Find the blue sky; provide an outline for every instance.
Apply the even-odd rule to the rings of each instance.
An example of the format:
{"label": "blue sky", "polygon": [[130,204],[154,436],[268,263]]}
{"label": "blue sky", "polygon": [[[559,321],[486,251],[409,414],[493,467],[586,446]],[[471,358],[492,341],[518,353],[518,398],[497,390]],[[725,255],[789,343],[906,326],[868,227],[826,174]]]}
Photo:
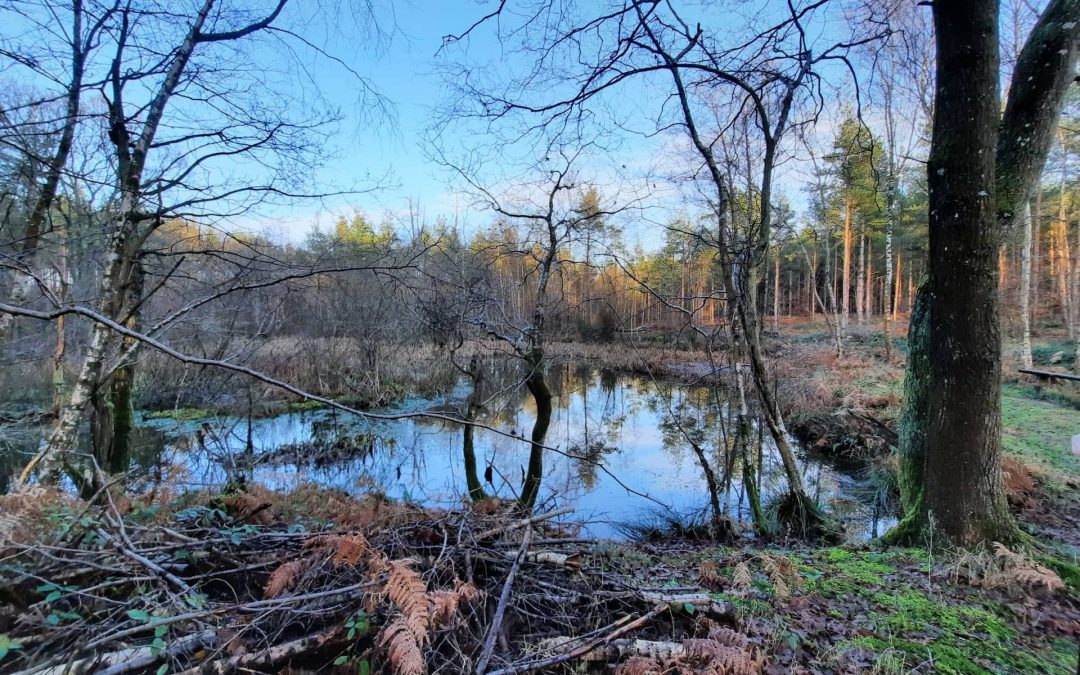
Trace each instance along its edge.
{"label": "blue sky", "polygon": [[[357,107],[357,80],[344,69],[326,61],[314,65],[314,86],[345,115],[335,142],[339,155],[327,159],[318,178],[323,185],[361,183],[373,177],[384,177],[385,187],[374,192],[267,211],[240,224],[292,241],[301,240],[314,224],[326,227],[340,214],[357,207],[376,221],[402,216],[411,208],[417,208],[429,223],[440,217],[459,221],[467,233],[491,220],[491,214],[471,207],[472,200],[450,174],[430,161],[420,144],[434,108],[447,100],[448,90],[438,69],[440,47],[444,34],[459,33],[494,7],[493,2],[410,0],[394,4],[392,20],[384,4],[378,17],[389,34],[388,41],[377,49],[355,48],[347,44],[355,30],[345,16],[334,26],[335,18],[317,17],[306,28],[314,34],[323,34],[327,50],[344,59],[392,104],[393,115],[372,125]],[[641,167],[675,160],[671,138],[630,143],[602,161],[609,166]],[[460,58],[464,47],[469,63],[511,70],[515,64],[503,51],[490,30],[479,30],[467,41],[448,51],[450,59]],[[780,169],[779,188],[799,210],[805,199],[798,185],[805,180],[804,167],[791,165]],[[659,244],[661,229],[638,224],[629,228],[626,244],[653,248]],[[640,82],[623,93],[619,106],[635,106],[634,97],[650,98]],[[669,192],[664,204],[677,211],[691,208]],[[601,169],[599,183],[613,185],[619,179]],[[827,119],[819,133],[827,136],[832,125]],[[654,219],[659,220],[678,215],[656,213]]]}
{"label": "blue sky", "polygon": [[[264,229],[291,240],[302,238],[314,223],[329,224],[338,214],[358,207],[375,220],[406,212],[412,203],[431,221],[440,216],[481,222],[485,219],[469,208],[469,199],[459,196],[450,184],[451,176],[427,160],[421,146],[424,131],[434,108],[446,99],[446,88],[436,66],[437,56],[444,35],[462,30],[483,14],[484,6],[468,2],[415,0],[396,3],[392,14],[383,10],[379,15],[387,36],[383,45],[373,48],[349,48],[336,43],[354,32],[346,25],[353,19],[342,16],[342,25],[325,30],[327,50],[342,58],[390,103],[390,116],[374,119],[358,106],[358,84],[354,76],[341,67],[322,59],[314,67],[316,88],[345,116],[334,144],[340,155],[327,159],[318,179],[326,183],[366,185],[377,178],[386,186],[370,193],[330,199],[320,204],[303,203],[291,208],[278,208],[244,224],[249,227]],[[470,53],[485,58],[498,53],[498,46],[479,37],[469,44]]]}

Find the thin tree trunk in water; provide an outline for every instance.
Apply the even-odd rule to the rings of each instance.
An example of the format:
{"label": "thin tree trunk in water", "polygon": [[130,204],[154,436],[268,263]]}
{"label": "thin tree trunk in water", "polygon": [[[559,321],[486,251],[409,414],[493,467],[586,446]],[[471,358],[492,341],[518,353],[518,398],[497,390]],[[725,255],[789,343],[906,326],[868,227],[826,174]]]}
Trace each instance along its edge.
{"label": "thin tree trunk in water", "polygon": [[736,363],[736,379],[739,398],[739,411],[736,431],[735,446],[740,449],[742,464],[742,478],[750,508],[753,525],[756,533],[763,536],[769,533],[769,523],[762,508],[760,493],[757,482],[759,473],[755,455],[750,451],[749,444],[751,433],[750,417],[745,390],[745,382],[742,369]]}
{"label": "thin tree trunk in water", "polygon": [[[85,351],[79,375],[71,390],[70,394],[57,419],[37,455],[28,463],[19,476],[18,485],[24,486],[40,463],[43,482],[54,482],[58,480],[67,457],[76,448],[78,429],[85,410],[101,378],[107,351],[115,340],[112,330],[100,323],[94,323],[89,343]],[[126,218],[117,224],[111,241],[110,252],[105,262],[105,270],[100,285],[102,296],[98,311],[107,316],[113,316],[119,303],[119,285],[116,280],[121,276],[124,259],[123,254],[129,234],[129,224]],[[134,210],[134,196],[126,194],[124,200],[128,208],[121,207],[126,215]]]}
{"label": "thin tree trunk in water", "polygon": [[911,313],[908,332],[909,352],[903,387],[903,407],[898,425],[900,470],[899,480],[904,516],[900,523],[885,538],[892,543],[907,543],[917,540],[923,532],[925,524],[924,493],[925,485],[926,443],[931,375],[929,329],[930,293],[929,282],[925,277],[919,288]]}
{"label": "thin tree trunk in water", "polygon": [[[92,396],[92,418],[91,422],[94,452],[99,468],[110,474],[125,472],[129,468],[131,434],[134,424],[133,386],[135,365],[130,361],[122,364],[97,388]],[[122,308],[119,313],[126,316],[125,324],[130,328],[137,329],[139,312],[138,307],[142,299],[143,275],[139,261],[127,261],[128,278],[122,284]],[[121,351],[126,352],[136,345],[134,338],[124,337],[121,341]],[[95,492],[100,486],[88,486]]]}
{"label": "thin tree trunk in water", "polygon": [[543,477],[543,448],[552,413],[552,395],[545,379],[543,353],[534,352],[529,355],[528,366],[530,370],[527,382],[527,387],[535,402],[537,414],[531,434],[531,442],[529,462],[519,502],[524,510],[530,511],[534,508]]}
{"label": "thin tree trunk in water", "polygon": [[1021,254],[1021,271],[1020,308],[1022,329],[1021,360],[1023,367],[1029,369],[1033,367],[1031,336],[1031,285],[1032,263],[1033,229],[1031,203],[1029,199],[1024,205],[1023,222],[1023,238]]}
{"label": "thin tree trunk in water", "polygon": [[468,372],[473,386],[467,401],[466,418],[467,422],[463,426],[463,448],[464,466],[467,488],[470,499],[474,502],[485,500],[487,496],[480,482],[474,447],[474,438],[475,428],[470,422],[474,421],[479,412],[482,393],[483,371],[478,358],[475,354],[470,361]]}

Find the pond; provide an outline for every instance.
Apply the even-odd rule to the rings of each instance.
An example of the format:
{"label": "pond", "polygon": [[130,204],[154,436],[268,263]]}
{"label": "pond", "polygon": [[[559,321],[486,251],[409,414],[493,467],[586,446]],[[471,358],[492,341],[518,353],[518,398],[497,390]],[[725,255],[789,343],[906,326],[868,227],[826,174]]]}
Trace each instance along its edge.
{"label": "pond", "polygon": [[[546,443],[558,451],[546,451],[540,501],[546,506],[571,506],[584,534],[601,538],[623,538],[622,523],[656,520],[661,513],[703,514],[708,502],[704,473],[691,443],[702,449],[721,477],[734,424],[733,409],[723,397],[724,388],[686,385],[566,364],[551,367],[547,378],[555,398]],[[235,471],[273,488],[287,489],[307,481],[357,494],[375,490],[392,498],[435,506],[458,506],[467,495],[461,425],[427,418],[380,421],[323,409],[261,418],[214,417],[187,421],[140,418],[144,438],[160,438],[156,460],[140,452],[135,465],[180,465],[190,485],[220,485]],[[521,486],[529,456],[528,436],[536,413],[531,398],[510,376],[490,384],[480,422],[512,434],[507,437],[479,427],[475,432],[475,453],[485,492],[512,500]],[[808,490],[844,522],[850,539],[875,537],[894,522],[873,508],[864,479],[814,456],[800,457]],[[783,469],[767,434],[754,430],[762,449],[761,491],[764,500],[783,491]],[[463,410],[469,387],[461,385],[441,399],[411,399],[383,412]],[[725,510],[734,517],[749,521],[748,507],[737,469],[722,497]]]}

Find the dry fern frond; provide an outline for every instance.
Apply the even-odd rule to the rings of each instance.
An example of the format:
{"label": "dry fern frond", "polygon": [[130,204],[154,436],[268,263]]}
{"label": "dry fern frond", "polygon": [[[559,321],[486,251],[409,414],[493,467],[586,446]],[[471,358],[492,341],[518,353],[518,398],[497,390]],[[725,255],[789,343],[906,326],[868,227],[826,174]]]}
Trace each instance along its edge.
{"label": "dry fern frond", "polygon": [[725,645],[742,649],[751,649],[751,644],[748,636],[744,634],[727,627],[716,627],[709,632],[709,639]]}
{"label": "dry fern frond", "polygon": [[735,566],[732,583],[733,587],[736,591],[743,592],[747,591],[750,587],[752,583],[752,574],[748,565],[744,562],[740,562]]}
{"label": "dry fern frond", "polygon": [[415,636],[403,618],[398,618],[384,626],[378,641],[380,647],[384,650],[392,672],[396,675],[426,675],[427,671],[425,659]]}
{"label": "dry fern frond", "polygon": [[633,656],[617,666],[613,671],[613,675],[662,675],[665,671],[662,665],[656,660],[652,658],[641,656]]}
{"label": "dry fern frond", "polygon": [[1057,573],[1033,560],[1011,550],[999,542],[993,542],[994,556],[1000,568],[987,573],[981,581],[982,585],[992,588],[1020,588],[1030,590],[1044,590],[1051,593],[1064,589],[1065,584]]}
{"label": "dry fern frond", "polygon": [[365,538],[361,533],[343,535],[321,535],[310,538],[304,543],[304,548],[310,550],[324,550],[332,555],[334,565],[338,567],[345,566],[355,566],[362,562],[368,562],[374,552]]}
{"label": "dry fern frond", "polygon": [[785,599],[791,595],[791,588],[798,585],[801,580],[798,574],[797,569],[791,561],[785,557],[771,555],[767,553],[761,553],[758,557],[762,562],[772,584],[777,599]]}
{"label": "dry fern frond", "polygon": [[341,566],[345,565],[356,566],[361,560],[365,560],[369,555],[371,550],[366,538],[360,534],[352,534],[341,537],[336,549],[334,561],[336,565]]}
{"label": "dry fern frond", "polygon": [[283,563],[270,575],[265,585],[264,598],[272,599],[293,588],[298,578],[307,568],[309,564],[306,560],[300,559]]}
{"label": "dry fern frond", "polygon": [[422,646],[426,643],[436,607],[432,596],[428,594],[426,585],[420,576],[405,559],[389,563],[389,576],[385,588],[385,593],[392,603],[400,610],[409,629],[415,637],[417,644]]}
{"label": "dry fern frond", "polygon": [[717,562],[711,560],[706,560],[699,566],[698,579],[699,583],[704,587],[713,590],[719,590],[723,588],[724,584],[724,578],[719,574]]}
{"label": "dry fern frond", "polygon": [[432,619],[432,625],[436,627],[448,627],[454,624],[459,617],[461,604],[470,604],[481,595],[481,591],[474,585],[458,580],[453,589],[435,591],[432,595],[434,603],[434,609]]}
{"label": "dry fern frond", "polygon": [[238,522],[244,522],[259,525],[269,525],[273,520],[273,514],[271,506],[271,502],[247,492],[237,492],[226,497],[223,502],[227,512]]}
{"label": "dry fern frond", "polygon": [[[746,637],[730,631],[733,635],[719,634],[726,642],[714,639],[687,639],[682,642],[685,655],[683,660],[693,667],[691,672],[707,675],[756,675],[762,672],[764,665],[764,659],[756,648],[750,647]],[[743,645],[731,644],[743,642]]]}

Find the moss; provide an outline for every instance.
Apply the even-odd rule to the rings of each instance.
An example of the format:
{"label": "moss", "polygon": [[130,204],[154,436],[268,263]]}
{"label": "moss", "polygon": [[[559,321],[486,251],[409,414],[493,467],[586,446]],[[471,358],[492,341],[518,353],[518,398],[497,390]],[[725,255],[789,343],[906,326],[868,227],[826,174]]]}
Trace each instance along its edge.
{"label": "moss", "polygon": [[1008,645],[972,641],[954,642],[942,639],[925,642],[896,637],[882,637],[868,636],[845,641],[838,646],[838,650],[845,651],[856,649],[879,655],[876,664],[888,663],[891,669],[879,669],[879,672],[906,673],[932,662],[934,672],[955,675],[982,675],[988,672],[1011,673],[1016,672],[1070,675],[1075,672],[1074,656],[1055,643],[1049,651],[1035,651],[1024,648],[1011,649]]}
{"label": "moss", "polygon": [[1000,617],[984,608],[961,605],[950,605],[923,592],[907,590],[894,593],[877,592],[871,595],[872,599],[888,611],[870,615],[878,631],[890,633],[916,633],[931,625],[951,635],[968,635],[986,638],[998,642],[1005,642],[1013,638],[1015,634]]}
{"label": "moss", "polygon": [[1050,365],[1059,367],[1070,368],[1074,365],[1076,358],[1076,347],[1071,341],[1063,340],[1032,345],[1032,360],[1035,365],[1044,366]]}
{"label": "moss", "polygon": [[211,416],[212,413],[208,410],[200,408],[175,408],[173,409],[147,412],[143,415],[144,419],[173,419],[179,421],[187,421],[201,419]]}
{"label": "moss", "polygon": [[874,656],[876,672],[908,672],[932,662],[934,672],[962,675],[1015,672],[1074,673],[1076,656],[1068,654],[1063,641],[1055,642],[1040,650],[1018,642],[1018,634],[1007,623],[1008,610],[994,605],[973,605],[948,603],[945,598],[910,589],[896,592],[874,591],[862,594],[873,600],[881,610],[870,614],[865,629],[873,631],[873,635],[846,640],[836,645],[841,654],[857,648]]}
{"label": "moss", "polygon": [[760,599],[747,597],[724,593],[714,593],[710,595],[713,599],[726,602],[732,606],[740,616],[769,617],[776,617],[776,612],[774,608],[770,603]]}
{"label": "moss", "polygon": [[812,571],[805,572],[807,590],[832,598],[840,598],[855,595],[865,595],[875,588],[886,585],[885,575],[895,572],[895,567],[888,562],[882,554],[873,552],[855,552],[840,548],[830,548],[819,551],[813,560],[820,563],[820,569],[808,568]]}
{"label": "moss", "polygon": [[321,409],[327,407],[327,405],[319,401],[311,400],[302,400],[304,401],[290,402],[286,408],[291,412],[306,412]]}

